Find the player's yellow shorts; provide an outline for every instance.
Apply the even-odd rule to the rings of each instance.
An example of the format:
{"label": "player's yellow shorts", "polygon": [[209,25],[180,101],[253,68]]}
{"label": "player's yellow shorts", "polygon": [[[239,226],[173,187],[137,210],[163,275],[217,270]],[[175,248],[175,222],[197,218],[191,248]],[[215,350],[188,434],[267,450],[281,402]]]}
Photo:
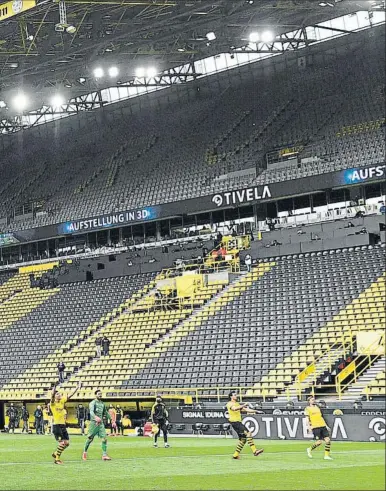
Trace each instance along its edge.
{"label": "player's yellow shorts", "polygon": [[86,435],[90,438],[93,438],[97,436],[100,438],[106,438],[107,436],[105,427],[103,423],[97,424],[95,422],[91,421],[88,428],[88,435]]}

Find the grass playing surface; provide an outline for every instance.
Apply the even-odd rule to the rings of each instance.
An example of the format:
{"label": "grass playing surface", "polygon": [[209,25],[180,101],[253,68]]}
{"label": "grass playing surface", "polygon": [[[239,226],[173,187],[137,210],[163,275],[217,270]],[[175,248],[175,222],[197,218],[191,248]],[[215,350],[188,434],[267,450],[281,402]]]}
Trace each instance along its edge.
{"label": "grass playing surface", "polygon": [[63,454],[64,466],[54,465],[51,454],[56,446],[53,436],[0,434],[0,489],[23,490],[143,490],[295,490],[385,490],[385,445],[380,443],[332,443],[333,461],[323,461],[323,450],[316,449],[312,460],[308,459],[305,451],[310,442],[270,441],[258,441],[258,448],[264,447],[264,454],[254,458],[249,448],[244,448],[240,461],[232,460],[231,456],[237,441],[232,439],[182,438],[170,438],[171,447],[165,450],[161,439],[159,448],[154,449],[150,438],[132,437],[109,438],[108,451],[113,460],[109,462],[101,461],[101,443],[95,440],[89,450],[89,460],[84,463],[81,459],[84,437],[72,436],[71,445]]}

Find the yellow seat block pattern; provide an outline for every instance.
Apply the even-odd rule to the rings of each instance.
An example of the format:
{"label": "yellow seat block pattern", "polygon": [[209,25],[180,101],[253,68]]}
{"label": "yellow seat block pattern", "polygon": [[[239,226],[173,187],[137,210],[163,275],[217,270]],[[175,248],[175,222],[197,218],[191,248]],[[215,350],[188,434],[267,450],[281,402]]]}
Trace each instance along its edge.
{"label": "yellow seat block pattern", "polygon": [[[31,288],[30,285],[29,273],[18,273],[0,287],[0,331],[9,327],[15,322],[28,314],[37,307],[43,303],[49,298],[59,292],[59,288],[47,290],[42,290],[38,288]],[[41,270],[43,272],[48,270]]]}
{"label": "yellow seat block pattern", "polygon": [[[63,386],[63,390],[68,391],[75,387],[79,380],[83,384],[79,397],[91,397],[96,388],[100,388],[105,392],[121,386],[123,382],[142,369],[155,358],[159,356],[196,328],[224,305],[238,296],[263,275],[273,267],[274,263],[264,263],[253,269],[251,273],[242,276],[222,292],[214,300],[193,313],[192,308],[186,308],[167,311],[159,310],[147,312],[124,311],[123,305],[113,311],[118,315],[110,319],[107,315],[76,338],[10,382],[0,392],[0,398],[21,399],[34,397],[48,391],[52,383],[57,380],[56,366],[59,360],[63,360],[67,371],[74,374]],[[105,335],[111,340],[109,357],[96,358],[95,339],[101,335]],[[214,288],[204,289],[203,296],[210,292],[213,297],[224,285],[217,284]],[[133,300],[126,300],[126,306],[134,307]],[[104,327],[103,320],[111,319]]]}
{"label": "yellow seat block pattern", "polygon": [[[295,384],[290,385],[293,377],[299,374],[311,363],[316,359],[326,354],[334,344],[338,345],[342,341],[352,339],[361,330],[376,330],[383,331],[386,324],[386,312],[385,305],[386,291],[385,284],[386,273],[383,273],[380,277],[347,306],[343,309],[329,322],[310,337],[305,343],[301,345],[266,375],[254,387],[248,394],[256,396],[272,396],[267,393],[285,389],[291,390],[299,386]],[[302,382],[302,389],[311,387],[314,380],[310,377]],[[336,358],[331,358],[332,362],[339,360],[339,352]]]}

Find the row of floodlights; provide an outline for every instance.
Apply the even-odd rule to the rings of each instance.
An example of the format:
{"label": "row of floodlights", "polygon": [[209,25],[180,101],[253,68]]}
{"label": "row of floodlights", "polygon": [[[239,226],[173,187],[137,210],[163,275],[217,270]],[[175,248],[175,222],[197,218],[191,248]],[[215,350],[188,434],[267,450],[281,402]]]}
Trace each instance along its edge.
{"label": "row of floodlights", "polygon": [[[12,98],[11,103],[12,108],[18,112],[21,112],[27,109],[29,104],[29,98],[27,94],[21,91],[20,91]],[[106,71],[101,67],[97,67],[93,70],[93,74],[96,79],[104,78],[106,74],[111,78],[116,78],[119,74],[119,69],[115,66],[111,66]],[[138,78],[153,78],[160,72],[154,67],[146,67],[148,68],[138,67],[135,72],[135,76]],[[52,96],[49,102],[51,107],[55,109],[59,108],[66,104],[66,101],[63,95],[57,93]],[[0,101],[0,109],[8,106],[4,101]],[[83,84],[86,82],[86,78],[82,77],[78,81]]]}

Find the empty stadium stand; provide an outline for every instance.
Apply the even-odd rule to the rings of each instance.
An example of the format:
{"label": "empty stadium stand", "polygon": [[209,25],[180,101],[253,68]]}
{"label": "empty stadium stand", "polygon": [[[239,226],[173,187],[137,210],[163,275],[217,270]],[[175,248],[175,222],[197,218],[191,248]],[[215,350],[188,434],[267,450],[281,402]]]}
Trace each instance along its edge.
{"label": "empty stadium stand", "polygon": [[[364,248],[363,250],[313,254],[306,257],[283,257],[262,277],[251,276],[247,289],[216,312],[192,332],[148,365],[143,371],[127,380],[123,386],[130,388],[140,385],[144,388],[158,386],[172,387],[239,386],[249,387],[259,380],[263,381],[253,393],[256,395],[276,396],[286,383],[290,383],[307,358],[299,360],[281,370],[281,377],[276,376],[265,385],[262,378],[300,346],[319,332],[323,326],[328,326],[339,312],[360,296],[362,291],[370,287],[384,271],[385,259],[385,248],[372,249]],[[334,344],[336,335],[331,334],[332,338],[319,343],[314,354],[319,354],[324,346]],[[376,314],[377,323],[385,316],[381,306],[380,317]],[[181,367],[179,371],[168,372],[167,367]]]}
{"label": "empty stadium stand", "polygon": [[[331,372],[347,353],[355,357],[356,333],[363,330],[378,331],[385,325],[385,247],[376,246],[282,257],[258,262],[249,273],[208,273],[208,283],[197,283],[194,297],[180,298],[175,303],[155,302],[155,286],[180,274],[176,269],[173,274],[165,271],[157,276],[151,273],[64,284],[53,290],[42,290],[24,285],[24,289],[51,294],[45,300],[25,313],[24,306],[30,304],[30,300],[19,304],[20,316],[0,331],[0,341],[5,348],[0,364],[0,399],[17,400],[44,398],[57,377],[56,364],[62,359],[67,366],[63,388],[70,389],[80,380],[84,386],[77,397],[88,398],[98,386],[105,392],[145,395],[158,388],[175,391],[187,388],[200,389],[200,394],[226,393],[229,387],[239,387],[252,397],[273,398],[300,392],[296,377],[314,361],[318,368],[312,377],[302,379],[302,390],[309,390],[321,376]],[[360,392],[366,397],[384,395],[382,370]],[[109,356],[97,358],[94,341],[101,335],[106,335],[111,341]],[[17,284],[19,273],[8,280],[9,285]],[[11,290],[6,281],[0,288],[5,294]]]}
{"label": "empty stadium stand", "polygon": [[[65,146],[53,139],[49,147],[38,139],[26,139],[30,164],[26,170],[23,165],[23,148],[7,162],[2,162],[2,181],[0,189],[0,217],[8,217],[11,221],[0,225],[1,230],[17,230],[127,209],[187,199],[247,185],[290,180],[355,166],[382,163],[384,159],[385,120],[384,109],[384,59],[383,38],[381,34],[370,43],[363,43],[359,50],[339,55],[328,64],[316,60],[307,70],[299,71],[298,67],[288,67],[287,71],[240,82],[215,96],[204,95],[178,105],[167,105],[158,110],[148,108],[103,130],[103,134],[95,130],[82,136],[75,133],[68,137]],[[265,169],[264,157],[267,151],[294,144],[300,149],[299,161],[279,169]],[[32,213],[32,202],[40,214]],[[348,62],[349,55],[356,63]]]}
{"label": "empty stadium stand", "polygon": [[[133,294],[150,282],[154,275],[150,274],[143,274],[111,279],[106,279],[63,285],[55,291],[54,296],[52,290],[43,290],[44,293],[51,293],[51,297],[39,306],[34,308],[29,315],[17,320],[6,329],[0,330],[0,336],[1,342],[4,347],[4,353],[0,361],[0,385],[10,398],[19,390],[34,391],[37,387],[40,392],[47,390],[55,380],[52,376],[52,372],[42,370],[40,366],[28,376],[28,369],[53,353],[57,364],[59,355],[57,350],[73,339],[78,340],[77,336],[87,336],[87,328],[91,327],[99,322],[103,325],[103,318],[110,312],[116,313],[116,309]],[[7,385],[14,378],[27,370],[25,386],[17,379],[15,384]],[[32,289],[38,292],[42,290]],[[37,384],[34,379],[38,380]]]}

